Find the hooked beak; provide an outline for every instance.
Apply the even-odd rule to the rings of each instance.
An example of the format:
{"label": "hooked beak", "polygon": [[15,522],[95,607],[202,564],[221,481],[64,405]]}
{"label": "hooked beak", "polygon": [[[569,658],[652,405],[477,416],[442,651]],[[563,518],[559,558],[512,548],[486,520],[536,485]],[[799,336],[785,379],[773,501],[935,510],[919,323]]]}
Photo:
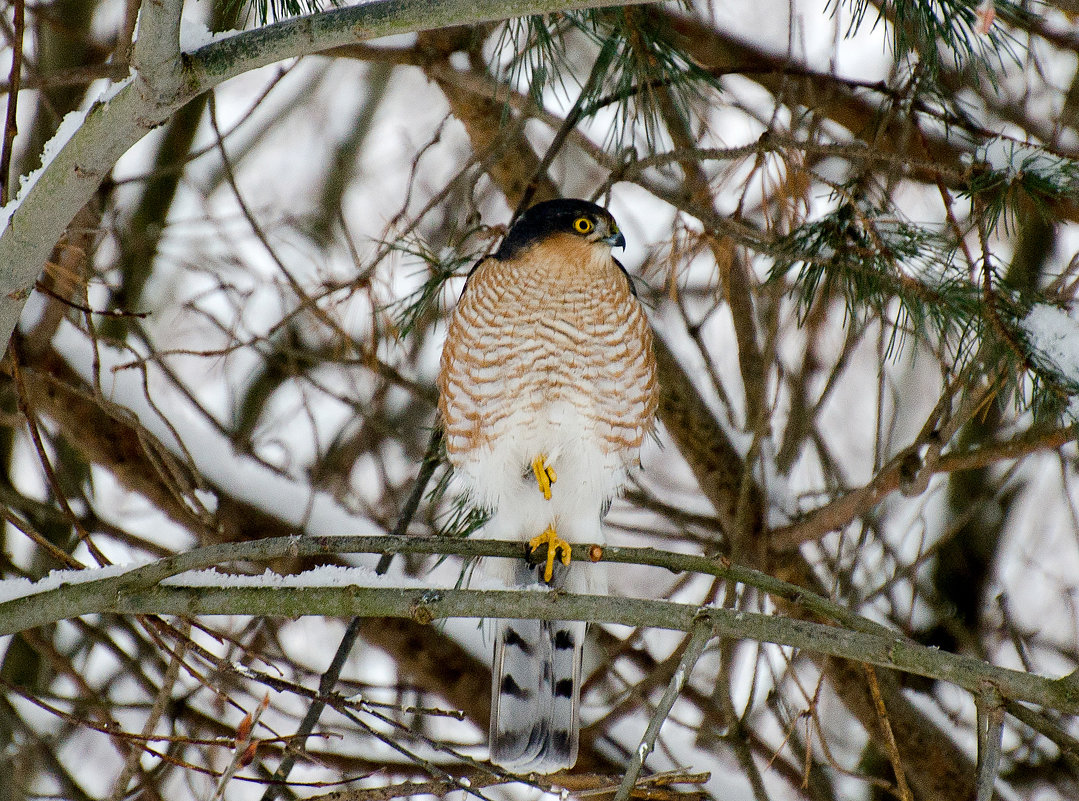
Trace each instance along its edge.
{"label": "hooked beak", "polygon": [[617,247],[625,249],[626,241],[623,235],[620,231],[617,231],[604,238],[601,240],[613,248]]}

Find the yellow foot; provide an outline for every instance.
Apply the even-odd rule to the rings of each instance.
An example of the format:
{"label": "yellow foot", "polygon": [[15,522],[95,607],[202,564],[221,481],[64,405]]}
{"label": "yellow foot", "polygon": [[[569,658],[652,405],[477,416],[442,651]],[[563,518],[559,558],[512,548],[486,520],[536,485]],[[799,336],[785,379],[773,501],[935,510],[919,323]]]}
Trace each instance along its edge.
{"label": "yellow foot", "polygon": [[558,537],[552,524],[543,533],[529,540],[529,553],[533,552],[543,544],[547,544],[546,562],[544,572],[544,582],[550,582],[553,574],[553,566],[556,556],[556,552],[561,551],[561,562],[568,567],[571,561],[571,547],[568,542]]}
{"label": "yellow foot", "polygon": [[546,463],[546,456],[540,455],[535,458],[532,463],[532,467],[540,490],[546,500],[550,500],[552,496],[552,486],[557,480],[557,476],[553,468]]}

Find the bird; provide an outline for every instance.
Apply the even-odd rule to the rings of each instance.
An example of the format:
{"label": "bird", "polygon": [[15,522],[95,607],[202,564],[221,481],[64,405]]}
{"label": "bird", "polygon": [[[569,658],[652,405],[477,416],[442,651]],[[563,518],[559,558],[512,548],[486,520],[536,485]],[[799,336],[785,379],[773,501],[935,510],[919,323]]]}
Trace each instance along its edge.
{"label": "bird", "polygon": [[[639,468],[642,442],[654,429],[658,396],[651,328],[628,272],[613,256],[613,247],[625,248],[626,240],[612,215],[599,205],[581,199],[555,199],[532,205],[512,223],[496,251],[474,264],[450,318],[438,376],[439,408],[447,457],[474,504],[490,512],[479,537],[528,542],[528,552],[546,556],[534,567],[530,560],[488,560],[488,572],[512,587],[604,594],[608,588],[602,564],[572,564],[574,544],[604,542],[601,520],[633,469]],[[489,738],[491,762],[519,773],[549,774],[572,767],[578,755],[584,623],[507,619],[493,622],[492,703]]]}

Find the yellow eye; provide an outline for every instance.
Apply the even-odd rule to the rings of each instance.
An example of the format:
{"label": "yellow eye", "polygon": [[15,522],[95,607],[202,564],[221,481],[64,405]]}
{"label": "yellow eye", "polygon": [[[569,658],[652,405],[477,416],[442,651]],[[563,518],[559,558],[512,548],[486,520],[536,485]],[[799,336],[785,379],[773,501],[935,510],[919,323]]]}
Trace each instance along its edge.
{"label": "yellow eye", "polygon": [[573,226],[578,233],[587,234],[591,232],[594,228],[594,223],[589,219],[585,217],[579,217],[574,221]]}

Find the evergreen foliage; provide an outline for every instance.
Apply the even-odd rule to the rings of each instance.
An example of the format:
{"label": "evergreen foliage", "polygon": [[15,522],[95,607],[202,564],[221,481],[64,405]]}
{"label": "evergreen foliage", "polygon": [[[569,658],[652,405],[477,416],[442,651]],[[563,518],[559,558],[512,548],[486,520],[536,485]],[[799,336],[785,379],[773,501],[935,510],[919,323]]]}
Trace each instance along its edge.
{"label": "evergreen foliage", "polygon": [[961,194],[970,199],[987,234],[992,233],[998,224],[1006,225],[1024,210],[1032,207],[1038,214],[1051,215],[1048,205],[1056,201],[1074,200],[1079,194],[1079,161],[1060,155],[1045,147],[1013,140],[1003,136],[991,139],[979,145],[975,153],[968,185]]}
{"label": "evergreen foliage", "polygon": [[[647,8],[617,7],[609,9],[588,9],[557,15],[535,15],[508,22],[494,52],[514,52],[505,69],[509,80],[525,85],[534,101],[541,104],[544,93],[551,89],[567,98],[571,94],[578,119],[588,119],[604,109],[614,108],[614,121],[605,145],[616,148],[631,144],[638,133],[643,147],[655,149],[662,129],[657,91],[663,88],[680,113],[688,119],[694,104],[703,102],[706,92],[719,89],[718,80],[689,56],[664,19],[650,13]],[[565,38],[575,32],[599,48],[592,70],[595,80],[574,79]]]}
{"label": "evergreen foliage", "polygon": [[[874,4],[867,0],[847,0],[852,14],[847,34],[853,34],[866,22],[871,10],[875,12],[871,25],[883,24],[886,20],[890,30],[897,60],[914,54],[926,66],[935,78],[941,69],[954,65],[961,68],[972,65],[992,68],[1002,64],[1005,59],[1018,62],[1022,47],[999,22],[1013,25],[1031,21],[1033,15],[1022,5],[1006,0],[892,0]],[[943,57],[945,53],[950,57],[950,65]]]}
{"label": "evergreen foliage", "polygon": [[467,272],[482,254],[467,251],[464,246],[470,234],[466,233],[449,246],[438,253],[433,252],[422,239],[413,236],[382,243],[388,249],[403,254],[410,270],[419,266],[427,271],[428,275],[421,285],[408,296],[393,302],[391,307],[398,335],[407,338],[421,321],[438,312],[446,282],[453,277]]}
{"label": "evergreen foliage", "polygon": [[[1004,377],[1002,388],[1020,408],[1055,417],[1065,411],[1060,399],[1074,393],[1075,383],[1033,348],[1020,323],[1035,303],[1053,303],[1053,297],[1042,291],[1020,293],[1006,283],[988,252],[974,265],[964,264],[955,237],[947,228],[913,224],[897,218],[898,211],[891,205],[852,200],[848,190],[833,211],[801,225],[772,242],[770,280],[780,280],[797,267],[793,288],[803,320],[815,303],[842,298],[848,316],[870,315],[890,322],[893,331],[888,350],[895,355],[908,333],[932,348],[952,354],[951,371],[996,382]],[[982,241],[1023,213],[1050,215],[1049,203],[1075,198],[1079,192],[1079,163],[1043,148],[997,138],[978,147],[968,178],[957,195],[971,202],[971,221]]]}

